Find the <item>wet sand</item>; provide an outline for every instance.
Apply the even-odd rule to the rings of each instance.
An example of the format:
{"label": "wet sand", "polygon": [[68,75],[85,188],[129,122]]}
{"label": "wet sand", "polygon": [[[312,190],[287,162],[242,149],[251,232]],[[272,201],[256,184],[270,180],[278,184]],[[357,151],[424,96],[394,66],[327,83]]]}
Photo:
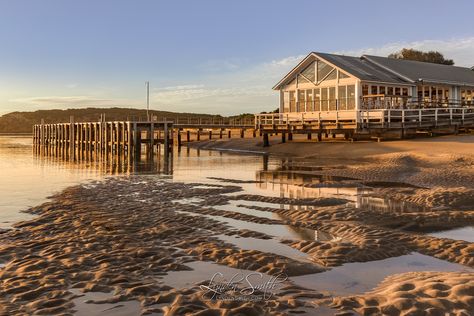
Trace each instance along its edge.
{"label": "wet sand", "polygon": [[[474,314],[474,242],[464,236],[474,224],[473,179],[472,136],[460,136],[458,152],[451,148],[457,138],[443,138],[434,154],[432,140],[418,140],[414,142],[362,143],[350,161],[345,156],[352,144],[290,144],[290,148],[301,145],[305,148],[277,166],[265,167],[252,179],[212,176],[210,180],[192,183],[145,175],[114,177],[68,188],[51,197],[50,201],[27,210],[36,217],[13,225],[13,229],[0,232],[0,306],[0,314],[39,315],[71,314],[126,315],[285,315],[289,314],[342,315],[360,314],[365,315],[441,315],[447,312],[457,316]],[[271,297],[257,301],[209,300],[203,287],[217,271],[230,276],[234,273],[262,273],[262,281],[284,274],[289,278],[278,286]],[[324,145],[339,147],[323,153],[313,151]],[[274,190],[276,185],[281,194],[263,194],[267,188]],[[252,193],[251,187],[257,187],[259,194]],[[226,146],[235,146],[232,139]],[[198,145],[210,147],[210,142]]]}

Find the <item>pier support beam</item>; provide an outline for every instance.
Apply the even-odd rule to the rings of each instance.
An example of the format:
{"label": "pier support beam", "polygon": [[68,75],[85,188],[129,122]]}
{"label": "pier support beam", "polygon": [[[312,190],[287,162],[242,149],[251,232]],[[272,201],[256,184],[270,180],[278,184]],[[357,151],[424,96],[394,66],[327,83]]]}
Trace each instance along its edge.
{"label": "pier support beam", "polygon": [[307,139],[310,140],[312,139],[312,134],[310,133],[307,134]]}
{"label": "pier support beam", "polygon": [[288,141],[292,141],[293,139],[293,133],[288,133]]}
{"label": "pier support beam", "polygon": [[182,146],[181,139],[181,131],[179,128],[177,131],[177,143],[178,149]]}
{"label": "pier support beam", "polygon": [[285,133],[281,133],[281,141],[282,143],[286,143],[286,134]]}
{"label": "pier support beam", "polygon": [[269,147],[270,143],[269,145],[269,138],[268,133],[264,133],[263,136],[263,147]]}

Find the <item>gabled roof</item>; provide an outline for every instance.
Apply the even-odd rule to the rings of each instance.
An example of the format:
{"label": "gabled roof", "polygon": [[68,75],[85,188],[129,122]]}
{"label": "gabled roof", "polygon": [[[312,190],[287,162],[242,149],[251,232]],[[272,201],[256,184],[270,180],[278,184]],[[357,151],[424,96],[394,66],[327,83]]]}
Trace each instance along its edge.
{"label": "gabled roof", "polygon": [[307,66],[316,58],[320,59],[325,62],[342,70],[353,76],[365,81],[379,82],[397,84],[414,84],[421,80],[428,83],[434,83],[454,85],[462,85],[474,86],[474,73],[473,69],[461,67],[398,59],[376,56],[364,55],[361,57],[356,57],[316,52],[311,52],[305,58],[272,88],[276,90],[293,79],[296,74]]}
{"label": "gabled roof", "polygon": [[457,85],[474,85],[474,72],[468,68],[455,66],[407,60],[376,56],[364,55],[363,58],[394,73],[400,74],[414,82],[420,80],[431,83],[443,83]]}
{"label": "gabled roof", "polygon": [[321,58],[331,63],[337,67],[343,70],[348,72],[354,76],[362,80],[392,83],[407,83],[406,79],[387,71],[380,67],[362,58],[356,57],[332,54],[322,53],[313,53]]}

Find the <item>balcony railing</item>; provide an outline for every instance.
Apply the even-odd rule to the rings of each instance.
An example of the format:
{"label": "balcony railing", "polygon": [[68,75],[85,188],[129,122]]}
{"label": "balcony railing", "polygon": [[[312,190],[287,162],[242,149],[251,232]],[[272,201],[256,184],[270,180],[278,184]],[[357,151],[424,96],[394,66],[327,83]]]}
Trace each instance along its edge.
{"label": "balcony railing", "polygon": [[406,126],[424,126],[427,124],[433,126],[437,126],[441,124],[463,124],[466,122],[474,123],[474,106],[458,106],[456,107],[439,107],[433,108],[429,107],[412,109],[406,108],[372,109],[332,111],[326,112],[322,111],[314,112],[262,114],[255,115],[255,127],[260,128],[268,126],[273,127],[280,125],[311,125],[349,123],[357,124],[364,129],[374,125],[386,128],[398,128]]}

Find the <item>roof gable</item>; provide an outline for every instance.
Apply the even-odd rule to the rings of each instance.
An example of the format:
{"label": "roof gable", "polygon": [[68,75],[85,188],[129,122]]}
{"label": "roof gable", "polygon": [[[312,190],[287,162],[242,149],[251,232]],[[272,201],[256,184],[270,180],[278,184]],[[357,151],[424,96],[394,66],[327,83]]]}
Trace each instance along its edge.
{"label": "roof gable", "polygon": [[331,54],[313,52],[309,54],[299,63],[273,87],[274,90],[278,90],[296,77],[297,74],[305,69],[315,60],[318,59],[348,74],[361,80],[383,82],[398,84],[406,84],[407,80],[393,74],[367,61],[361,58],[355,57]]}

